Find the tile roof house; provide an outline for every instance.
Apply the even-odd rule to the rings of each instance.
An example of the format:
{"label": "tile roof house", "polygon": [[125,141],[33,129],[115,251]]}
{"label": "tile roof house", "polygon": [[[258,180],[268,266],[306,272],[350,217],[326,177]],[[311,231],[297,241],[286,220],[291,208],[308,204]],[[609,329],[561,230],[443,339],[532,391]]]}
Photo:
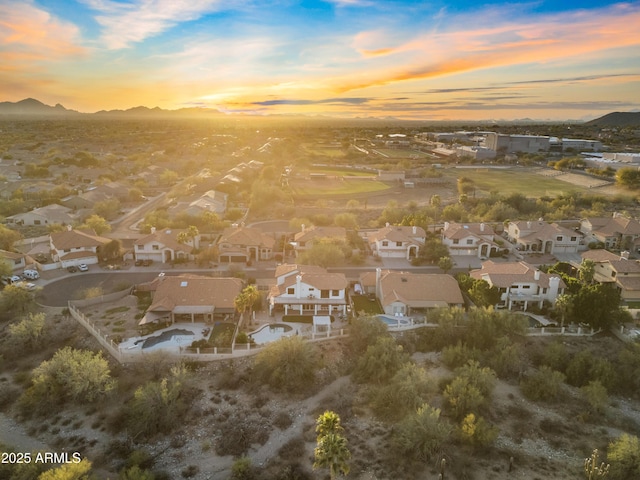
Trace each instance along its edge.
{"label": "tile roof house", "polygon": [[136,260],[150,260],[161,263],[166,263],[180,259],[191,260],[195,257],[191,252],[195,249],[199,248],[200,234],[193,239],[189,239],[186,244],[179,241],[181,233],[188,232],[184,229],[163,229],[157,230],[152,226],[151,233],[135,241],[134,254]]}
{"label": "tile roof house", "polygon": [[52,258],[54,262],[59,262],[62,268],[70,266],[76,266],[80,264],[97,264],[99,260],[99,256],[100,248],[110,242],[110,239],[98,235],[91,229],[73,229],[68,225],[67,230],[60,232],[55,232],[50,234],[50,250]]}
{"label": "tile roof house", "polygon": [[417,274],[408,272],[385,270],[379,268],[374,272],[365,272],[360,277],[360,283],[365,293],[374,293],[380,302],[385,313],[389,315],[400,316],[410,316],[418,312],[425,313],[427,309],[443,307],[461,306],[465,303],[458,284],[453,276],[446,274]]}
{"label": "tile roof house", "polygon": [[186,274],[175,276],[168,275],[159,277],[143,288],[152,292],[152,302],[139,324],[145,324],[161,320],[173,322],[195,322],[212,323],[215,316],[221,316],[234,315],[235,309],[234,301],[243,288],[242,280],[235,278],[217,278]]}
{"label": "tile roof house", "polygon": [[606,249],[620,249],[629,250],[635,246],[638,252],[636,244],[640,237],[640,222],[632,218],[626,218],[619,214],[615,213],[612,217],[592,217],[581,219],[580,224],[580,230],[585,236],[585,243],[601,242]]}
{"label": "tile roof house", "polygon": [[0,261],[3,261],[9,265],[13,271],[25,269],[26,265],[26,255],[21,253],[10,252],[5,250],[0,250]]}
{"label": "tile roof house", "polygon": [[545,301],[555,303],[557,296],[563,293],[566,285],[559,275],[545,273],[533,266],[523,261],[517,262],[495,262],[488,260],[482,263],[482,268],[470,272],[470,276],[475,279],[485,280],[489,285],[497,287],[501,293],[501,302],[497,306],[511,310],[521,308],[526,311],[529,305],[534,304],[541,308]]}
{"label": "tile roof house", "polygon": [[541,220],[536,221],[523,221],[509,222],[507,226],[507,234],[510,241],[517,245],[518,252],[525,253],[542,253],[551,254],[576,253],[583,248],[582,234],[576,231],[570,230],[555,223],[550,224]]}
{"label": "tile roof house", "polygon": [[283,309],[285,314],[331,315],[336,314],[346,315],[347,300],[346,293],[349,283],[343,273],[328,273],[323,267],[291,264],[282,264],[277,267],[275,273],[276,284],[272,287],[268,296],[269,310],[271,315],[276,309]]}
{"label": "tile roof house", "polygon": [[408,260],[417,256],[420,248],[425,245],[426,233],[422,227],[412,226],[392,226],[388,225],[371,234],[366,238],[374,255],[386,258],[403,258]]}
{"label": "tile roof house", "polygon": [[198,198],[190,202],[181,202],[174,206],[168,209],[169,214],[172,216],[178,213],[185,213],[194,216],[198,216],[205,212],[212,212],[223,216],[227,209],[228,199],[228,194],[213,190],[209,190]]}
{"label": "tile roof house", "polygon": [[7,222],[18,225],[33,226],[46,226],[54,224],[69,225],[73,223],[77,218],[73,213],[72,209],[58,204],[53,204],[43,207],[37,208],[25,213],[13,215],[6,218]]}
{"label": "tile roof house", "polygon": [[219,255],[219,263],[247,262],[251,260],[270,260],[273,256],[273,252],[276,242],[274,237],[256,228],[235,225],[224,230],[218,241]]}
{"label": "tile roof house", "polygon": [[615,284],[620,294],[622,300],[635,302],[640,300],[640,262],[628,258],[628,252],[624,252],[620,256],[603,249],[584,251],[581,255],[583,260],[590,260],[594,262],[594,281],[601,283],[610,283]]}
{"label": "tile roof house", "polygon": [[308,227],[307,229],[303,223],[302,230],[294,235],[294,240],[292,244],[297,255],[298,254],[311,248],[315,242],[322,238],[328,238],[341,240],[347,242],[347,233],[345,228],[341,227],[315,226]]}
{"label": "tile roof house", "polygon": [[463,224],[452,222],[445,222],[442,234],[442,243],[447,246],[451,255],[469,255],[485,259],[500,251],[500,245],[494,241],[496,236],[493,227],[484,223],[475,223]]}

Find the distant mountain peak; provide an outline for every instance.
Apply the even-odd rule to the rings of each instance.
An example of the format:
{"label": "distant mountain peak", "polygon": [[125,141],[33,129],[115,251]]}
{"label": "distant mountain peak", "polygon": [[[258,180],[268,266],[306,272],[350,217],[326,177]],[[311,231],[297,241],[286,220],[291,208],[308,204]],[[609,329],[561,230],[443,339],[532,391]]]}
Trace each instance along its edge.
{"label": "distant mountain peak", "polygon": [[640,112],[613,112],[587,122],[586,125],[619,127],[636,126],[640,126]]}
{"label": "distant mountain peak", "polygon": [[15,102],[0,102],[0,115],[8,114],[9,115],[49,115],[53,114],[57,115],[64,114],[73,114],[78,113],[72,110],[69,110],[60,104],[56,104],[55,107],[49,106],[34,98],[28,98]]}

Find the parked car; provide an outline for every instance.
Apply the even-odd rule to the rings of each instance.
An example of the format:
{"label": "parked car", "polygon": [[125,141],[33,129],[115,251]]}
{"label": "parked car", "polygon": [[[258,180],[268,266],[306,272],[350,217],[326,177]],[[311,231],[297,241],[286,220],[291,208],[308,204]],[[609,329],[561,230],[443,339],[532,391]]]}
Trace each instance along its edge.
{"label": "parked car", "polygon": [[78,270],[81,272],[85,272],[89,270],[89,267],[85,264],[81,264],[78,266]]}
{"label": "parked car", "polygon": [[14,275],[9,278],[9,283],[12,284],[19,282],[20,282],[24,279],[20,276],[18,275]]}
{"label": "parked car", "polygon": [[139,259],[135,261],[134,265],[137,266],[143,266],[144,262],[144,261]]}
{"label": "parked car", "polygon": [[149,259],[144,259],[142,265],[145,266],[150,266],[153,262],[153,260]]}
{"label": "parked car", "polygon": [[71,273],[75,273],[77,271],[77,267],[76,267],[72,265],[72,266],[67,267],[67,271]]}
{"label": "parked car", "polygon": [[24,278],[31,280],[35,280],[39,278],[39,272],[36,270],[30,269],[26,269],[28,270],[24,270],[23,275]]}

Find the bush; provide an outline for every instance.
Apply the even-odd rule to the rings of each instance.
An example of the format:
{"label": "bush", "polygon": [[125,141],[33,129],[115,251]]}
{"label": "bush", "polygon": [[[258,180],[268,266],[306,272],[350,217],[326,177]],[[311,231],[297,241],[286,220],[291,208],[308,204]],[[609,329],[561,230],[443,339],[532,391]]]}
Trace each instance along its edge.
{"label": "bush", "polygon": [[443,444],[449,440],[452,430],[450,425],[440,418],[440,410],[433,408],[427,404],[423,404],[415,413],[406,418],[396,426],[392,439],[392,443],[398,453],[414,460],[421,461],[428,461],[437,453],[441,450]]}
{"label": "bush", "polygon": [[376,343],[367,347],[366,351],[360,358],[353,373],[354,380],[359,383],[374,383],[381,384],[386,382],[393,377],[403,364],[408,360],[408,356],[392,337],[381,337],[377,339]]}
{"label": "bush", "polygon": [[478,448],[485,448],[491,446],[498,436],[498,429],[485,421],[483,417],[476,417],[473,413],[469,413],[463,420],[460,427],[460,436],[463,442],[470,444]]}
{"label": "bush", "polygon": [[560,396],[565,378],[564,374],[553,370],[546,366],[542,366],[536,373],[527,377],[522,381],[520,386],[523,393],[527,398],[536,401],[556,401]]}
{"label": "bush", "polygon": [[608,448],[607,459],[611,466],[609,473],[610,480],[624,480],[640,478],[640,441],[637,437],[626,434],[622,434],[618,439],[610,443]]}

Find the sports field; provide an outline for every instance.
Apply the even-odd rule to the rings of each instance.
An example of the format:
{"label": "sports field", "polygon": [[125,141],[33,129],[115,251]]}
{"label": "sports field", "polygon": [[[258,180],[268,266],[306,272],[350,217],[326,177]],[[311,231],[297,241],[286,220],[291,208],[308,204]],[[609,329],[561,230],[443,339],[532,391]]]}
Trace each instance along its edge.
{"label": "sports field", "polygon": [[343,180],[335,178],[322,178],[318,179],[297,179],[291,185],[292,194],[299,198],[310,196],[317,197],[322,196],[345,195],[357,195],[366,193],[379,192],[391,188],[388,184],[375,180],[365,179]]}

